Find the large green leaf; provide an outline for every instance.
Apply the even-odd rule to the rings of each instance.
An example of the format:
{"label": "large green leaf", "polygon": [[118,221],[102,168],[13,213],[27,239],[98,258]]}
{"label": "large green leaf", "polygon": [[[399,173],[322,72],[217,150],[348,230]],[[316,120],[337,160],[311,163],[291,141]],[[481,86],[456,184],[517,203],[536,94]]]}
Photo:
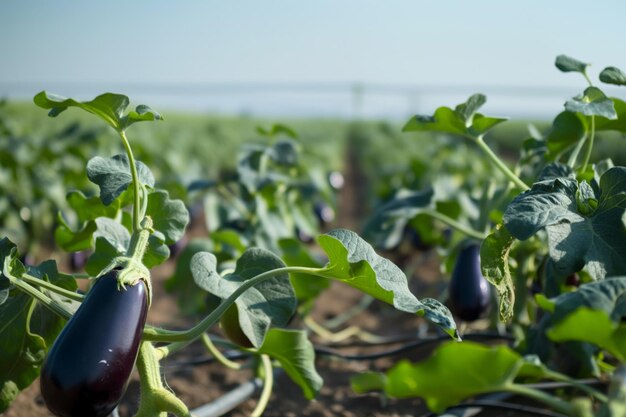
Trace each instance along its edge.
{"label": "large green leaf", "polygon": [[568,111],[564,111],[557,115],[552,124],[552,127],[545,139],[548,150],[546,157],[549,160],[553,160],[566,150],[581,140],[586,135],[586,123],[584,117],[577,113],[573,113]]}
{"label": "large green leaf", "polygon": [[369,244],[352,231],[341,229],[337,229],[318,237],[318,242],[328,256],[329,261],[325,268],[321,271],[321,275],[341,281],[395,307],[399,310],[424,316],[454,338],[458,338],[455,322],[449,310],[437,300],[431,299],[418,300],[409,290],[406,276],[397,266],[387,259],[379,256]]}
{"label": "large green leaf", "polygon": [[600,178],[600,193],[595,211],[588,213],[579,213],[578,184],[573,178],[558,178],[535,183],[531,190],[516,197],[506,209],[503,220],[505,227],[515,237],[521,240],[527,239],[544,228],[548,234],[549,252],[558,273],[565,276],[586,267],[595,280],[626,273],[626,258],[622,256],[626,249],[626,236],[621,219],[626,207],[626,167],[615,167],[606,171]]}
{"label": "large green leaf", "polygon": [[[125,154],[120,154],[109,158],[95,157],[90,160],[87,165],[87,175],[90,181],[91,181],[100,187],[100,197],[103,203],[108,206],[125,191],[132,182],[132,178],[129,161]],[[139,161],[136,164],[138,178],[141,183],[150,187],[154,187],[155,181],[154,176],[147,166]]]}
{"label": "large green leaf", "polygon": [[306,332],[299,330],[289,330],[273,328],[267,334],[262,346],[259,349],[259,353],[264,353],[279,361],[281,365],[292,380],[301,387],[304,394],[307,399],[313,399],[317,394],[323,385],[323,381],[321,377],[317,372],[315,366],[315,354],[313,346],[307,337]]}
{"label": "large green leaf", "polygon": [[[261,282],[244,292],[235,302],[238,312],[240,328],[256,348],[261,346],[271,326],[284,326],[295,312],[296,306],[295,294],[289,280],[288,274],[282,274]],[[217,262],[215,256],[207,252],[201,252],[194,255],[191,261],[191,269],[195,283],[206,291],[222,299],[226,299],[239,287],[246,281],[262,273],[286,266],[280,259],[270,252],[259,248],[252,248],[247,250],[237,262],[233,273],[220,277],[216,270]]]}
{"label": "large green leaf", "polygon": [[178,257],[174,274],[165,282],[165,287],[168,292],[176,292],[179,308],[184,314],[194,314],[202,310],[205,302],[206,293],[198,290],[198,286],[194,282],[191,269],[191,260],[194,255],[199,252],[208,252],[213,251],[214,247],[212,240],[196,238],[189,241]]}
{"label": "large green leaf", "polygon": [[509,254],[515,240],[504,227],[498,225],[495,230],[482,242],[480,250],[481,268],[482,273],[485,278],[496,287],[499,298],[499,305],[500,317],[502,321],[507,322],[511,320],[513,316],[515,300],[515,290],[509,263]]}
{"label": "large green leaf", "polygon": [[169,245],[175,243],[183,237],[186,227],[189,222],[189,213],[184,203],[180,200],[170,200],[168,191],[162,190],[157,190],[149,194],[148,201],[148,206],[146,215],[150,216],[153,222],[153,228],[159,231],[164,235],[165,243]]}
{"label": "large green leaf", "polygon": [[146,105],[141,105],[137,106],[135,111],[131,111],[126,115],[123,114],[129,104],[129,100],[127,96],[113,93],[106,93],[98,96],[94,99],[90,101],[80,102],[73,99],[60,96],[42,91],[33,98],[36,105],[45,109],[49,109],[49,116],[54,117],[71,107],[76,107],[98,116],[116,130],[124,130],[135,122],[144,121],[160,120],[163,118],[159,114]]}
{"label": "large green leaf", "polygon": [[486,97],[481,94],[474,94],[468,98],[466,102],[458,105],[454,110],[448,107],[439,107],[432,116],[417,115],[408,121],[403,128],[403,132],[418,131],[432,131],[448,133],[472,137],[483,135],[494,126],[509,119],[506,118],[488,117],[476,112],[486,101]]}
{"label": "large green leaf", "polygon": [[607,313],[601,310],[595,310],[585,307],[580,307],[567,316],[561,321],[549,329],[547,334],[550,339],[557,342],[571,341],[572,340],[591,343],[601,348],[606,350],[618,358],[622,362],[626,360],[626,325],[611,320]]}
{"label": "large green leaf", "polygon": [[447,408],[473,396],[490,392],[506,390],[519,374],[538,376],[542,376],[542,367],[528,362],[516,352],[505,346],[489,347],[471,342],[456,343],[448,342],[439,346],[431,357],[423,361],[413,364],[405,360],[399,362],[384,376],[374,377],[370,375],[359,384],[357,380],[353,380],[353,387],[359,392],[382,388],[387,395],[399,398],[422,397],[431,411],[441,413]]}
{"label": "large green leaf", "polygon": [[614,105],[612,100],[605,95],[598,87],[587,87],[582,95],[572,98],[565,103],[566,110],[571,112],[578,113],[588,116],[601,116],[608,119],[613,120],[618,118]]}

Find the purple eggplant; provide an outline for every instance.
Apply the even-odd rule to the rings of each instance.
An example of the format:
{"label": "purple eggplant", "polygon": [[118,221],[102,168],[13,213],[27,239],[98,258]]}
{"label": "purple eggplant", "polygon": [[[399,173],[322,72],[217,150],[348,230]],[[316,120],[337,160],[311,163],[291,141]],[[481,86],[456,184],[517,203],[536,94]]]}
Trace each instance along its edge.
{"label": "purple eggplant", "polygon": [[98,279],[88,293],[80,307],[66,325],[54,343],[45,360],[41,372],[40,380],[41,392],[47,407],[55,415],[61,417],[106,417],[120,401],[126,389],[132,369],[135,363],[148,309],[146,288],[143,282],[118,290],[117,283],[118,271],[114,270]]}
{"label": "purple eggplant", "polygon": [[453,314],[460,319],[469,322],[474,321],[481,317],[489,308],[491,297],[491,289],[490,285],[482,275],[480,267],[480,247],[476,244],[472,244],[463,248],[458,255],[449,285],[448,291],[449,295],[448,305]]}

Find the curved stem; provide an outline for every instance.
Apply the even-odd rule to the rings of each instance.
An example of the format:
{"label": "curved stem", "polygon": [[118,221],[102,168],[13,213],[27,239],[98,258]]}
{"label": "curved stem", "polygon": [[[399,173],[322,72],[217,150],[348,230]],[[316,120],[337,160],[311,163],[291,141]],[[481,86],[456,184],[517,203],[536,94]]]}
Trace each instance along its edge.
{"label": "curved stem", "polygon": [[184,342],[189,343],[198,338],[211,327],[217,323],[225,311],[234,303],[236,299],[248,289],[263,281],[276,276],[289,273],[297,273],[314,275],[318,275],[324,268],[290,267],[284,267],[265,272],[245,281],[227,298],[220,303],[220,305],[195,326],[185,331],[171,331],[155,328],[145,328],[143,334],[143,340],[149,341],[170,342]]}
{"label": "curved stem", "polygon": [[136,162],[129,142],[127,138],[124,130],[118,131],[123,143],[129,162],[131,173],[133,185],[133,231],[138,230],[140,226],[140,184],[137,171]]}
{"label": "curved stem", "polygon": [[591,116],[591,125],[589,137],[587,141],[587,146],[584,158],[581,172],[585,172],[589,163],[594,143],[595,131],[595,116]]}
{"label": "curved stem", "polygon": [[487,236],[485,234],[475,230],[445,215],[434,210],[425,210],[420,213],[428,215],[443,222],[465,234],[471,237],[476,238],[480,240],[484,240]]}
{"label": "curved stem", "polygon": [[211,339],[207,333],[202,333],[202,341],[204,345],[211,355],[219,362],[225,366],[230,369],[239,370],[243,367],[239,363],[232,361],[224,356],[217,348],[213,343]]}
{"label": "curved stem", "polygon": [[264,375],[264,380],[263,389],[257,405],[253,411],[250,415],[250,417],[260,417],[265,410],[270,399],[273,388],[273,369],[271,361],[268,355],[261,355],[261,360],[263,365]]}
{"label": "curved stem", "polygon": [[47,281],[41,280],[27,274],[23,274],[21,277],[22,280],[32,285],[41,287],[75,301],[83,301],[84,297],[83,295],[72,291],[70,291],[55,285]]}
{"label": "curved stem", "polygon": [[505,386],[503,390],[527,397],[545,404],[559,412],[568,415],[574,415],[574,408],[571,404],[556,397],[548,394],[540,390],[513,383],[512,383]]}
{"label": "curved stem", "polygon": [[475,141],[481,149],[485,152],[487,156],[491,161],[515,186],[523,191],[529,190],[531,188],[526,184],[506,166],[503,162],[489,147],[484,141],[482,136],[473,137],[469,136],[467,137]]}

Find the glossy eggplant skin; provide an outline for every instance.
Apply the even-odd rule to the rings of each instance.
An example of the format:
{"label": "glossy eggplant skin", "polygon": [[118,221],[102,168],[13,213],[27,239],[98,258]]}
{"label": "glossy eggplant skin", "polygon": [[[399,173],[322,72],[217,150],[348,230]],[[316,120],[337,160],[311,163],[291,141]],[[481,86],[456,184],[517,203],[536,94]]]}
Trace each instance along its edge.
{"label": "glossy eggplant skin", "polygon": [[68,322],[54,343],[45,360],[41,371],[40,380],[41,393],[49,410],[58,417],[104,417],[110,414],[121,399],[126,389],[131,371],[135,363],[148,309],[145,283],[141,282],[122,290],[117,289],[117,271],[113,271],[97,279],[97,280],[74,315]]}
{"label": "glossy eggplant skin", "polygon": [[463,248],[458,255],[449,286],[449,297],[448,304],[453,314],[460,319],[469,322],[477,320],[487,311],[490,304],[491,296],[491,287],[482,274],[480,268],[480,246],[476,244],[472,244]]}

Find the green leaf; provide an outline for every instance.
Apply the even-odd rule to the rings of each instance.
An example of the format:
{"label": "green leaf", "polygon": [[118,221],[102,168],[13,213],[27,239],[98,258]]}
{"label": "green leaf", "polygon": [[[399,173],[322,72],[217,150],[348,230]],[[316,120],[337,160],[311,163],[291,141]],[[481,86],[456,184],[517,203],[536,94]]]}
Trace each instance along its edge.
{"label": "green leaf", "polygon": [[507,322],[511,320],[513,316],[515,300],[515,290],[509,263],[509,255],[515,240],[502,225],[498,225],[495,230],[482,242],[480,250],[481,266],[481,270],[484,277],[492,284],[496,287],[499,298],[499,305],[500,317],[503,322]]}
{"label": "green leaf", "polygon": [[613,67],[607,67],[599,74],[599,78],[602,82],[615,85],[622,86],[626,86],[626,75],[619,68]]}
{"label": "green leaf", "polygon": [[[64,325],[64,321],[43,307],[39,306],[30,296],[17,289],[6,288],[7,278],[2,271],[0,275],[0,285],[5,288],[0,293],[0,299],[4,298],[0,304],[0,373],[0,412],[5,411],[19,392],[29,386],[39,375],[40,367],[48,349]],[[36,278],[44,279],[56,285],[72,291],[76,289],[76,282],[71,276],[59,273],[55,261],[47,261],[35,267],[28,267],[28,273]],[[12,275],[18,277],[24,272],[24,266],[19,262],[15,245],[5,237],[0,242],[0,256],[3,268],[11,271]]]}
{"label": "green leaf", "polygon": [[193,279],[190,262],[191,263],[192,256],[199,252],[209,252],[213,251],[213,244],[210,239],[191,239],[178,257],[174,273],[165,283],[165,287],[168,292],[176,292],[179,307],[183,313],[187,315],[194,314],[203,310],[206,294],[199,290]]}
{"label": "green leaf", "polygon": [[107,206],[103,205],[100,199],[96,196],[90,197],[86,197],[81,191],[70,191],[66,197],[68,204],[76,213],[79,222],[86,222],[90,220],[94,220],[99,217],[105,217],[114,218],[120,208],[120,204],[111,204]]}
{"label": "green leaf", "polygon": [[368,372],[364,372],[351,377],[350,381],[351,387],[354,392],[358,394],[362,394],[373,391],[383,391],[388,382],[387,377],[384,373],[378,372],[374,372],[370,371]]}
{"label": "green leaf", "polygon": [[180,200],[170,200],[168,191],[162,190],[158,190],[149,194],[146,214],[152,218],[154,224],[153,228],[161,232],[164,236],[166,245],[173,244],[183,237],[186,227],[189,222],[189,213],[184,203]]}
{"label": "green leaf", "polygon": [[433,208],[434,191],[431,189],[415,191],[401,190],[392,199],[377,210],[364,228],[364,234],[367,240],[372,242],[377,247],[383,249],[391,249],[397,246],[403,238],[403,234],[405,227],[410,220],[425,210]]}
{"label": "green leaf", "polygon": [[[99,186],[100,190],[100,198],[107,207],[126,190],[132,182],[132,178],[129,161],[125,154],[120,154],[109,158],[95,157],[90,160],[87,165],[87,175],[90,181]],[[155,183],[154,176],[147,166],[138,160],[136,166],[139,181],[143,184],[153,188]]]}
{"label": "green leaf", "polygon": [[594,279],[600,279],[610,276],[626,274],[626,258],[621,255],[626,249],[626,237],[621,218],[626,208],[626,167],[615,167],[606,171],[600,178],[600,194],[595,211],[591,215],[579,214],[577,200],[578,183],[570,178],[559,178],[535,183],[530,191],[521,194],[512,201],[505,211],[503,221],[506,228],[513,236],[521,240],[527,239],[543,229],[547,231],[550,257],[554,262],[556,270],[560,275],[566,276],[585,267]]}
{"label": "green leaf", "polygon": [[573,113],[568,111],[563,111],[554,119],[551,129],[545,139],[548,150],[546,157],[549,160],[556,160],[560,154],[581,140],[586,135],[586,123],[583,116],[577,113]]}
{"label": "green leaf", "polygon": [[123,130],[132,124],[139,121],[158,120],[163,119],[160,115],[145,105],[138,105],[135,111],[131,111],[126,117],[124,113],[129,104],[129,100],[127,96],[118,94],[108,93],[103,94],[90,101],[80,102],[73,99],[60,96],[42,91],[33,98],[36,105],[45,109],[49,109],[49,116],[54,117],[71,107],[76,107],[98,116],[116,130]]}
{"label": "green leaf", "polygon": [[112,244],[104,237],[99,237],[95,239],[95,249],[93,254],[89,258],[85,267],[85,272],[91,276],[94,277],[98,276],[99,274],[115,257],[123,255],[126,252],[118,250],[118,248]]}
{"label": "green leaf", "polygon": [[418,131],[432,131],[448,133],[464,136],[474,137],[485,134],[488,130],[498,124],[509,119],[503,118],[488,117],[476,112],[486,101],[486,97],[481,94],[475,94],[468,98],[466,102],[458,105],[454,110],[447,107],[439,107],[432,116],[415,115],[403,128],[403,132]]}
{"label": "green leaf", "polygon": [[605,311],[599,310],[593,310],[586,307],[580,307],[566,317],[557,324],[548,330],[547,334],[550,339],[556,342],[561,342],[574,340],[591,343],[609,352],[618,358],[622,362],[626,360],[626,325],[612,321]]}
{"label": "green leaf", "polygon": [[84,224],[81,229],[74,231],[65,221],[59,212],[58,219],[59,224],[54,232],[56,244],[66,252],[74,252],[92,248],[93,234],[98,229],[94,221],[90,221]]}
{"label": "green leaf", "polygon": [[315,354],[313,346],[308,339],[305,331],[297,330],[288,330],[273,328],[267,334],[262,346],[259,349],[259,353],[266,354],[274,359],[278,360],[283,368],[292,380],[301,387],[304,395],[308,400],[312,399],[317,395],[323,384],[323,380],[316,370],[315,365]]}
{"label": "green leaf", "polygon": [[298,165],[298,155],[297,144],[290,140],[281,140],[274,143],[271,147],[267,149],[267,153],[271,160],[275,162],[276,164],[288,167],[293,167]]}
{"label": "green leaf", "polygon": [[565,72],[578,72],[582,74],[586,74],[586,68],[590,65],[565,55],[560,55],[556,57],[555,65],[560,71]]}
{"label": "green leaf", "polygon": [[617,114],[612,100],[605,95],[601,90],[596,87],[587,87],[584,92],[583,95],[572,98],[565,103],[565,109],[570,112],[579,113],[588,116],[600,116],[612,120],[617,119]]}
{"label": "green leaf", "polygon": [[337,229],[318,237],[318,242],[329,258],[329,262],[320,274],[327,277],[341,281],[395,307],[399,310],[424,316],[429,320],[436,324],[452,337],[458,338],[456,326],[450,311],[437,300],[431,299],[418,300],[409,290],[406,276],[397,266],[387,259],[379,256],[369,244],[352,231],[341,229]]}
{"label": "green leaf", "polygon": [[626,102],[616,98],[612,98],[613,103],[618,117],[616,120],[611,120],[604,118],[598,118],[595,122],[595,126],[597,131],[609,130],[613,130],[618,131],[622,133],[626,133]]}
{"label": "green leaf", "polygon": [[471,342],[456,343],[448,342],[439,346],[430,358],[414,364],[404,360],[395,365],[387,374],[385,385],[385,393],[390,396],[400,398],[420,397],[424,399],[429,409],[440,414],[447,408],[473,396],[485,393],[504,390],[512,383],[524,364],[524,359],[517,353],[505,346],[488,347]]}
{"label": "green leaf", "polygon": [[148,247],[142,261],[148,269],[161,264],[169,258],[170,254],[170,250],[165,241],[165,236],[160,231],[156,230],[150,236],[148,242]]}
{"label": "green leaf", "polygon": [[[261,282],[243,293],[236,301],[240,326],[243,332],[255,347],[261,347],[271,326],[284,326],[295,312],[296,306],[295,294],[289,280],[288,274],[282,274]],[[237,262],[234,273],[221,277],[216,271],[216,257],[210,253],[202,252],[193,255],[191,262],[191,270],[196,284],[208,292],[222,299],[226,299],[244,282],[262,273],[286,266],[280,259],[270,252],[259,248],[252,248],[247,250]]]}
{"label": "green leaf", "polygon": [[296,132],[288,126],[281,124],[274,124],[269,131],[260,126],[256,129],[259,134],[263,136],[274,137],[280,134],[284,134],[293,139],[296,139],[298,136]]}

